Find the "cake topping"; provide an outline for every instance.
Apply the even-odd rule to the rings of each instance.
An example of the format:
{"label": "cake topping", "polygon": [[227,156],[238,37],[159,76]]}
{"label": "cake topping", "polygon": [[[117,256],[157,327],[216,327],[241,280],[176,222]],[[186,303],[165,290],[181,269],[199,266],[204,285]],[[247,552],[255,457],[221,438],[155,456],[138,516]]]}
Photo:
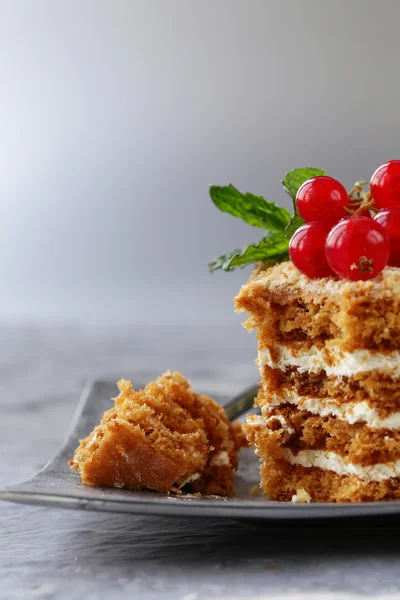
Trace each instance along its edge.
{"label": "cake topping", "polygon": [[325,255],[329,265],[339,276],[351,280],[370,279],[378,275],[388,263],[390,252],[390,244],[388,235],[381,225],[369,217],[357,216],[342,220],[331,230],[326,240]]}
{"label": "cake topping", "polygon": [[388,235],[390,242],[390,255],[388,263],[389,266],[393,266],[400,267],[400,206],[389,209],[384,209],[377,213],[374,219],[376,221],[383,227]]}
{"label": "cake topping", "polygon": [[303,273],[311,278],[320,278],[335,275],[325,257],[325,245],[327,237],[331,229],[331,223],[322,221],[317,221],[312,223],[308,223],[300,227],[293,235],[290,241],[289,252],[290,257],[295,266]]}
{"label": "cake topping", "polygon": [[227,271],[253,263],[261,262],[269,266],[288,260],[289,244],[292,235],[304,222],[298,214],[295,203],[296,194],[303,183],[313,177],[326,175],[325,171],[309,167],[296,169],[286,174],[282,181],[284,189],[291,197],[293,204],[293,211],[291,215],[286,208],[277,205],[273,202],[268,202],[261,196],[240,192],[232,185],[210,187],[210,195],[213,202],[218,209],[235,217],[240,218],[249,224],[264,230],[264,237],[257,243],[251,244],[215,258],[208,266],[211,272],[220,269]]}
{"label": "cake topping", "polygon": [[375,207],[380,209],[385,208],[390,208],[400,206],[400,160],[391,160],[379,167],[372,176],[370,185],[371,193],[375,203]]}
{"label": "cake topping", "polygon": [[306,181],[299,189],[296,196],[296,205],[298,213],[303,220],[308,223],[316,221],[326,221],[332,223],[336,223],[346,215],[345,209],[349,204],[349,197],[346,190],[342,184],[334,178],[327,176],[317,176]]}
{"label": "cake topping", "polygon": [[358,181],[348,195],[342,184],[319,169],[310,168],[296,169],[286,174],[282,182],[285,189],[293,200],[293,212],[291,216],[286,209],[266,201],[263,197],[240,192],[232,186],[211,186],[210,193],[213,202],[219,209],[267,231],[265,237],[259,242],[218,257],[208,265],[211,272],[220,268],[227,271],[251,263],[260,262],[266,268],[290,258],[297,269],[310,278],[337,276],[353,281],[373,279],[388,265],[400,267],[400,160],[392,160],[377,169],[372,177],[369,190],[365,191],[366,181]]}

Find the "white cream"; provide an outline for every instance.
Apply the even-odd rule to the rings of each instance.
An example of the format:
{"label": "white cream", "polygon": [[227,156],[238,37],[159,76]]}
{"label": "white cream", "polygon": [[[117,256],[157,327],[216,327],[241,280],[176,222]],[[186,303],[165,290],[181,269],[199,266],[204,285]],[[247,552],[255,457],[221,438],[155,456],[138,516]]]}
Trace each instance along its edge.
{"label": "white cream", "polygon": [[213,457],[210,463],[212,465],[219,466],[230,465],[230,463],[229,456],[227,451],[220,451]]}
{"label": "white cream", "polygon": [[323,398],[316,398],[305,396],[300,396],[294,392],[288,392],[282,396],[272,395],[268,404],[262,408],[266,411],[271,407],[287,403],[298,406],[301,410],[306,410],[321,417],[334,416],[350,424],[358,422],[365,422],[369,427],[378,429],[382,428],[395,429],[400,429],[400,412],[395,412],[384,418],[380,417],[379,412],[375,409],[370,407],[366,401],[355,402],[351,403],[343,403],[329,399]]}
{"label": "white cream", "polygon": [[247,423],[252,425],[264,427],[267,423],[267,418],[259,415],[247,415]]}
{"label": "white cream", "polygon": [[198,473],[194,473],[186,478],[182,481],[180,482],[178,487],[181,488],[190,483],[200,478],[200,474]]}
{"label": "white cream", "polygon": [[381,482],[393,477],[398,477],[400,474],[400,460],[379,464],[363,466],[349,462],[336,453],[319,450],[303,450],[294,455],[291,450],[284,448],[282,450],[284,459],[291,464],[298,465],[305,467],[316,467],[335,472],[341,475],[355,475],[365,481],[372,481]]}
{"label": "white cream", "polygon": [[[268,412],[262,416],[258,415],[248,415],[246,419],[247,423],[250,425],[264,428],[268,426],[270,420],[275,419],[279,421],[281,425],[281,429],[286,432],[289,436],[294,434],[294,430],[287,422],[285,418],[281,415],[268,415]],[[271,405],[267,405],[269,406],[264,408],[267,408]]]}
{"label": "white cream", "polygon": [[389,354],[375,353],[368,350],[357,350],[353,352],[344,352],[336,348],[327,347],[320,349],[312,345],[307,351],[301,350],[294,352],[288,347],[277,343],[274,348],[279,358],[274,360],[268,348],[261,349],[258,354],[259,367],[267,365],[272,368],[283,370],[289,367],[296,367],[300,373],[309,372],[313,373],[324,370],[328,376],[352,376],[359,373],[375,371],[386,372],[393,377],[400,377],[400,351],[394,351]]}

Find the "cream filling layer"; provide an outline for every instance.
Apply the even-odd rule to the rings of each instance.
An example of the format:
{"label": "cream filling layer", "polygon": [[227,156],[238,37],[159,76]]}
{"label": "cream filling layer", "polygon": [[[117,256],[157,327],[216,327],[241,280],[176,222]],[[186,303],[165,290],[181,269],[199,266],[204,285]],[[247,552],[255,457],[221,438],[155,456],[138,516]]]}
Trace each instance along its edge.
{"label": "cream filling layer", "polygon": [[266,410],[271,407],[278,406],[287,403],[298,406],[301,410],[306,410],[321,417],[332,416],[336,417],[350,424],[358,422],[365,422],[369,427],[377,429],[385,428],[390,429],[400,429],[400,412],[394,412],[387,417],[381,418],[377,410],[370,407],[366,401],[357,402],[344,404],[326,399],[317,398],[305,396],[300,396],[293,392],[288,391],[283,395],[271,395],[269,403],[265,407]]}
{"label": "cream filling layer", "polygon": [[301,350],[295,351],[283,344],[274,344],[274,351],[278,356],[277,360],[273,358],[268,348],[261,349],[258,354],[259,367],[267,365],[272,368],[283,370],[289,367],[296,367],[299,373],[325,371],[327,375],[351,377],[356,374],[373,371],[386,372],[393,377],[400,377],[400,351],[394,351],[389,354],[375,353],[368,350],[357,350],[353,352],[345,352],[337,348],[319,348],[312,345],[307,351]]}
{"label": "cream filling layer", "polygon": [[363,466],[349,462],[336,453],[319,450],[303,450],[294,455],[290,449],[282,448],[283,456],[288,463],[295,465],[300,465],[307,468],[311,467],[315,467],[335,472],[341,475],[355,475],[364,481],[370,481],[381,482],[400,475],[400,460],[385,463]]}

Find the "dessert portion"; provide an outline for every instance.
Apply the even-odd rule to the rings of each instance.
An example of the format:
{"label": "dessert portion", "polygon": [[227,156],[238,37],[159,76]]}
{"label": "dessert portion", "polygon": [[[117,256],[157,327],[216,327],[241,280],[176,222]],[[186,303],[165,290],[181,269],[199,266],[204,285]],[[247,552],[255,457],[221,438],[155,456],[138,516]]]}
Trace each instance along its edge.
{"label": "dessert portion", "polygon": [[251,263],[257,263],[252,276],[235,300],[236,310],[249,313],[245,325],[250,331],[256,328],[258,339],[258,361],[262,380],[256,404],[261,410],[261,416],[249,416],[246,427],[248,439],[254,445],[261,462],[261,485],[268,496],[273,500],[352,502],[400,499],[400,160],[393,160],[380,166],[373,175],[366,191],[367,182],[357,182],[349,194],[339,181],[316,169],[296,169],[286,175],[282,182],[293,201],[293,215],[259,196],[239,192],[232,186],[212,187],[209,194],[218,208],[267,231],[260,242],[217,258],[209,265],[211,270],[228,270]]}
{"label": "dessert portion", "polygon": [[245,324],[249,330],[256,329],[259,343],[258,362],[262,376],[260,390],[256,403],[261,409],[261,416],[249,416],[246,428],[249,441],[254,445],[261,462],[261,486],[271,499],[291,500],[298,489],[304,489],[314,501],[362,501],[400,499],[400,268],[387,268],[374,280],[354,282],[329,278],[311,280],[299,272],[293,264],[287,262],[256,274],[241,290],[235,301],[237,311],[247,311],[249,317]]}
{"label": "dessert portion", "polygon": [[79,473],[84,484],[131,489],[148,489],[161,492],[186,490],[195,493],[229,496],[233,493],[232,482],[233,472],[238,466],[237,452],[245,442],[240,423],[229,423],[223,408],[208,396],[197,394],[181,374],[167,372],[142,390],[136,391],[132,389],[131,382],[122,379],[117,384],[120,392],[113,407],[106,411],[100,423],[87,438],[81,440],[70,463],[71,468]]}

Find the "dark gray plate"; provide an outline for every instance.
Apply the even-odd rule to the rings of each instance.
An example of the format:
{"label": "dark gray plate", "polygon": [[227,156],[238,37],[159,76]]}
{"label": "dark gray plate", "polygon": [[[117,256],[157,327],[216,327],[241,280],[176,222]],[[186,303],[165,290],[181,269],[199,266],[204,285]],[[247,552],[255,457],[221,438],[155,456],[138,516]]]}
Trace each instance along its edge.
{"label": "dark gray plate", "polygon": [[72,456],[80,438],[86,437],[93,428],[100,420],[105,410],[111,406],[110,399],[115,393],[115,383],[108,381],[97,381],[85,388],[68,437],[63,447],[53,460],[48,463],[45,468],[31,479],[25,482],[0,491],[0,499],[25,504],[29,504],[86,510],[164,515],[238,518],[243,519],[334,519],[346,517],[377,517],[400,516],[400,502],[352,504],[296,504],[288,502],[272,502],[263,497],[251,497],[249,493],[252,486],[258,482],[258,459],[250,449],[241,452],[240,466],[235,478],[235,497],[224,499],[215,497],[199,498],[188,495],[176,496],[147,492],[136,492],[118,489],[97,488],[83,485],[78,475],[69,468],[68,461]]}

